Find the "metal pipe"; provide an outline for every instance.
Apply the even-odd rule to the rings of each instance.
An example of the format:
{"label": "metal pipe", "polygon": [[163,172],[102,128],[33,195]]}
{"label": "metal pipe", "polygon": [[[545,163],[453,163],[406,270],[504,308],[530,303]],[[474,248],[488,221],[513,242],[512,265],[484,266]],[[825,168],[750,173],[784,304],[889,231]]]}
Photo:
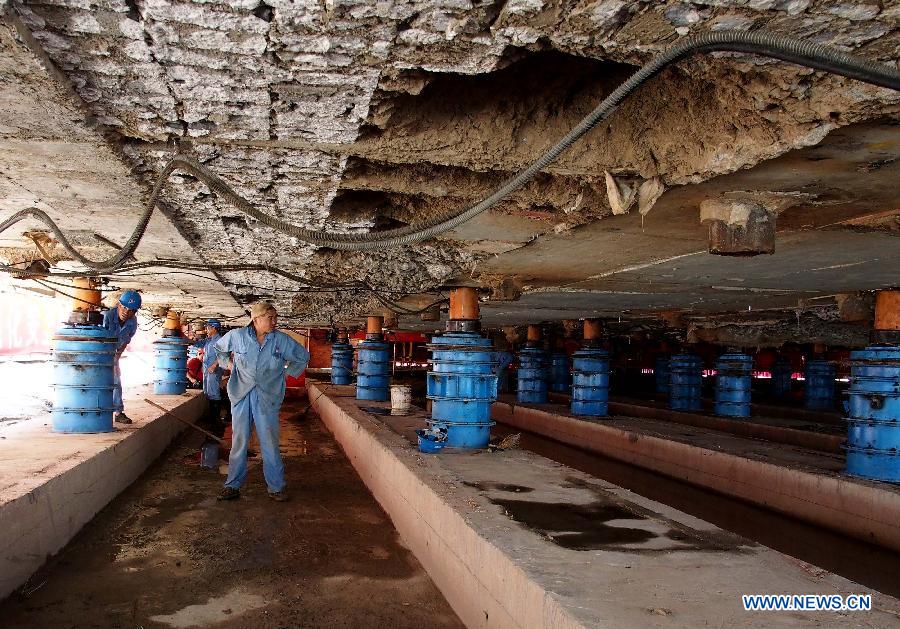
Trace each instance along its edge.
{"label": "metal pipe", "polygon": [[368,316],[367,321],[366,336],[375,335],[382,336],[382,332],[384,324],[384,318],[381,316]]}
{"label": "metal pipe", "polygon": [[85,277],[73,278],[73,311],[86,312],[99,310],[101,302],[101,291],[96,287],[96,283],[93,278]]}
{"label": "metal pipe", "polygon": [[585,319],[584,324],[583,333],[585,341],[599,340],[602,335],[602,322],[598,319]]}
{"label": "metal pipe", "polygon": [[876,330],[883,330],[896,331],[900,330],[900,290],[882,290],[876,292],[875,311],[875,319],[874,326]]}
{"label": "metal pipe", "polygon": [[450,307],[449,318],[453,320],[478,320],[480,317],[480,312],[478,300],[478,294],[475,288],[467,287],[454,288],[450,293]]}

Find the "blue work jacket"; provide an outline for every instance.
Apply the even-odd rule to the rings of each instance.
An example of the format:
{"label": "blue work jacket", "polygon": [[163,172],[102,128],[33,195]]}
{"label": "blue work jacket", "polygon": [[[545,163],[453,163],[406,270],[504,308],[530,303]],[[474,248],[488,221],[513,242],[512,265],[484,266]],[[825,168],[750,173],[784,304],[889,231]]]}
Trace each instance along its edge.
{"label": "blue work jacket", "polygon": [[208,399],[215,400],[220,399],[220,386],[223,369],[220,365],[212,374],[208,373],[208,369],[216,362],[217,357],[217,353],[213,346],[216,342],[223,337],[217,333],[199,343],[204,351],[202,366],[203,368],[203,390]]}
{"label": "blue work jacket", "polygon": [[135,316],[123,323],[119,319],[117,306],[104,311],[103,324],[104,328],[116,334],[118,338],[117,347],[117,351],[121,351],[129,344],[137,330],[137,321]]}
{"label": "blue work jacket", "polygon": [[[256,387],[259,401],[270,409],[277,409],[282,403],[285,393],[285,375],[299,376],[307,366],[310,356],[308,351],[290,336],[278,330],[266,334],[262,347],[258,342],[252,324],[245,327],[231,330],[211,346],[215,351],[219,365],[224,368],[231,368],[232,372],[227,388],[232,405],[236,405]],[[229,358],[233,354],[234,361]]]}

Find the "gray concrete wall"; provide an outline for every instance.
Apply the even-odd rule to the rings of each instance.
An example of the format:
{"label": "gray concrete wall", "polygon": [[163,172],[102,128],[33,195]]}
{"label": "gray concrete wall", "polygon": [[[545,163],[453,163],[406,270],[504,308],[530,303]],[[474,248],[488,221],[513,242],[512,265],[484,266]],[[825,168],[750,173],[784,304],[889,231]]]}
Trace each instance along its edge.
{"label": "gray concrete wall", "polygon": [[[47,421],[36,418],[13,431],[5,431],[0,446],[0,599],[4,598],[26,582],[43,563],[67,544],[99,511],[143,473],[186,426],[165,415],[144,401],[126,400],[129,415],[135,423],[111,433],[84,435],[68,435],[51,433]],[[142,388],[137,394],[178,413],[182,417],[194,422],[205,408],[205,398],[196,391],[190,391],[183,396],[151,396],[148,388]]]}

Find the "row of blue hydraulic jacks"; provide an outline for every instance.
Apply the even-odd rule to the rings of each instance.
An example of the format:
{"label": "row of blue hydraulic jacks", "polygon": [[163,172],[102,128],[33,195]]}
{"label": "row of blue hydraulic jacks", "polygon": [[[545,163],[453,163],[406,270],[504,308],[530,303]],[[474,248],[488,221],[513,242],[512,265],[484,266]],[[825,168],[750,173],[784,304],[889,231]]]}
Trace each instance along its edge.
{"label": "row of blue hydraulic jacks", "polygon": [[[480,336],[477,317],[464,319],[450,319],[446,334],[434,337],[429,345],[432,356],[427,377],[427,397],[433,402],[429,428],[446,432],[450,447],[486,448],[491,428],[491,406],[497,397],[496,355],[489,339]],[[847,472],[863,477],[900,482],[900,348],[894,345],[874,345],[851,354],[847,452]],[[70,433],[112,432],[114,363],[117,340],[90,312],[74,318],[54,336],[54,384],[57,393],[52,415],[54,431]],[[609,357],[592,335],[572,357],[572,415],[599,417],[608,415]],[[525,403],[546,403],[548,387],[565,391],[568,383],[567,356],[558,354],[548,361],[546,351],[532,343],[519,352],[518,401]],[[715,413],[738,418],[750,416],[751,356],[731,352],[720,357],[716,367],[718,372]],[[391,350],[379,332],[372,331],[359,346],[357,397],[362,400],[389,400]],[[678,354],[657,369],[658,391],[667,388],[672,409],[700,410],[701,358],[690,354]],[[181,337],[178,325],[173,323],[155,344],[155,394],[178,395],[185,391],[188,340]],[[823,361],[810,361],[807,371],[807,407],[828,408],[833,403],[834,367]],[[336,384],[351,383],[354,350],[345,339],[333,346],[332,381]]]}
{"label": "row of blue hydraulic jacks", "polygon": [[[892,345],[872,345],[863,350],[851,352],[851,383],[847,408],[848,437],[845,445],[848,473],[855,476],[900,483],[900,347]],[[573,415],[605,416],[607,412],[609,365],[607,352],[586,346],[572,355],[571,410]],[[657,393],[668,395],[670,408],[683,411],[700,411],[703,363],[700,357],[688,352],[657,360],[654,372]],[[568,359],[564,353],[554,353],[550,358],[542,348],[524,348],[520,354],[518,402],[527,403],[546,403],[548,390],[564,391],[568,389]],[[717,375],[713,410],[716,415],[746,419],[751,413],[752,356],[741,353],[725,353],[715,363]],[[805,375],[805,407],[812,410],[829,410],[834,408],[835,364],[822,360],[809,360]],[[784,396],[790,388],[793,367],[785,361],[779,361],[773,368],[773,388],[776,396]]]}
{"label": "row of blue hydraulic jacks", "polygon": [[[497,396],[496,357],[489,339],[451,319],[447,333],[433,338],[429,346],[432,356],[427,377],[427,397],[433,402],[429,427],[447,430],[451,447],[480,448],[487,446],[490,430],[490,407]],[[874,345],[851,354],[847,453],[847,470],[851,475],[900,483],[900,349],[887,345]],[[608,415],[610,364],[609,355],[592,335],[572,356],[570,372],[568,355],[559,351],[551,354],[532,341],[519,352],[517,400],[522,403],[542,404],[548,401],[548,391],[567,392],[571,386],[571,413],[576,416],[601,417]],[[680,411],[701,411],[702,359],[694,354],[684,353],[658,360],[655,371],[657,392],[668,395],[671,408]],[[752,356],[735,352],[720,356],[715,366],[717,374],[714,414],[745,419],[751,415]],[[389,400],[389,345],[375,336],[359,344],[357,398],[363,400]],[[824,360],[809,360],[806,371],[806,408],[824,410],[834,408],[835,365]],[[332,383],[352,384],[353,348],[346,340],[333,345]],[[773,367],[773,383],[776,395],[787,393],[793,369],[784,360]]]}

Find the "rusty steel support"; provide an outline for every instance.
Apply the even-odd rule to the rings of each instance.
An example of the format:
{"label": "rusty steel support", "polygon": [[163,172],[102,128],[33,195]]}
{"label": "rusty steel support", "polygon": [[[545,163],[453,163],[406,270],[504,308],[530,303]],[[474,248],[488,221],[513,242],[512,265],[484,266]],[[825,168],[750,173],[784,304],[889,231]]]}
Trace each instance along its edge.
{"label": "rusty steel support", "polygon": [[529,347],[537,347],[542,344],[543,336],[542,326],[535,324],[529,324],[527,327],[527,338],[526,345]]}
{"label": "rusty steel support", "polygon": [[162,335],[172,337],[182,336],[181,318],[178,312],[173,309],[169,309],[166,315],[166,318],[163,324],[163,331]]}
{"label": "rusty steel support", "polygon": [[479,332],[481,328],[479,303],[477,289],[470,287],[459,287],[450,291],[450,298],[449,319],[446,326],[446,332]]}
{"label": "rusty steel support", "polygon": [[875,318],[873,336],[873,340],[877,342],[888,343],[893,345],[900,344],[900,289],[877,291],[875,299]]}
{"label": "rusty steel support", "polygon": [[382,331],[384,323],[384,318],[381,316],[367,316],[366,338],[377,338],[379,339],[383,337]]}
{"label": "rusty steel support", "polygon": [[86,312],[100,309],[101,298],[101,294],[93,278],[82,277],[84,278],[74,278],[73,283],[74,290],[73,297],[73,310]]}
{"label": "rusty steel support", "polygon": [[584,322],[583,331],[584,341],[589,342],[596,342],[600,340],[602,333],[602,322],[597,319],[585,319]]}
{"label": "rusty steel support", "polygon": [[100,313],[101,301],[101,294],[94,279],[86,277],[73,278],[72,310],[68,320],[69,324],[89,324],[98,325],[103,321]]}
{"label": "rusty steel support", "polygon": [[462,287],[451,290],[450,294],[450,309],[449,318],[456,320],[477,320],[480,316],[480,312],[478,300],[478,294],[475,288],[467,287]]}

